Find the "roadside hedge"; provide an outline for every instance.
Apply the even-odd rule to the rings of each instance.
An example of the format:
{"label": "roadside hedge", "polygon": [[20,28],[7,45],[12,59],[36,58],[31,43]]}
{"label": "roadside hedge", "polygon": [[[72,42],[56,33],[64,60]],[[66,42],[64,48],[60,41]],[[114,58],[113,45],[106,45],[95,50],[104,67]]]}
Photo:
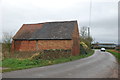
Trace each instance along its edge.
{"label": "roadside hedge", "polygon": [[71,56],[71,50],[55,49],[48,49],[50,50],[46,50],[35,53],[30,59],[33,60],[40,60],[38,59],[47,60],[52,60],[60,58],[67,58]]}

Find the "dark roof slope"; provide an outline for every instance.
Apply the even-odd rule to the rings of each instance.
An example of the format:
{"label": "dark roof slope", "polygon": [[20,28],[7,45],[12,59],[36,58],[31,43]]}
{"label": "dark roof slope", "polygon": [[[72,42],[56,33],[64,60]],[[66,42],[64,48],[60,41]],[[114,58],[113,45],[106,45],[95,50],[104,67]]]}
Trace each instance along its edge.
{"label": "dark roof slope", "polygon": [[44,39],[72,39],[72,33],[74,29],[74,27],[77,23],[77,21],[65,21],[63,22],[50,22],[35,24],[24,24],[21,28],[16,34],[13,38],[13,39],[24,40],[29,40]]}

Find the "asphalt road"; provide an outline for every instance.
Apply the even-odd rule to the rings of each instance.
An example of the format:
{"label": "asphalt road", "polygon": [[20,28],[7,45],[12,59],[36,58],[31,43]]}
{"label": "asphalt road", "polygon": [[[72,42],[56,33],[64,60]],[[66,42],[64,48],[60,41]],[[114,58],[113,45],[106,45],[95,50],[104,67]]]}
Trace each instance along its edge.
{"label": "asphalt road", "polygon": [[98,50],[97,50],[94,52],[96,53],[91,56],[87,58],[82,59],[70,62],[59,64],[49,66],[33,68],[32,69],[28,69],[15,71],[3,73],[2,76],[4,78],[116,78],[118,77],[117,73],[118,69],[117,70],[118,66],[118,65],[114,56],[107,52],[102,52]]}

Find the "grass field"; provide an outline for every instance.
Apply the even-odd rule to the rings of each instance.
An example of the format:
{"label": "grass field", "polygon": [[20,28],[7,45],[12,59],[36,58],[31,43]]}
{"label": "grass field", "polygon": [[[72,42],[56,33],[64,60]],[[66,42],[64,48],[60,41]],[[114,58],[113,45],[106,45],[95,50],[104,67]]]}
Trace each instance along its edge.
{"label": "grass field", "polygon": [[12,58],[4,59],[2,62],[2,67],[8,68],[9,69],[5,69],[1,72],[6,72],[10,71],[23,69],[37,67],[50,65],[55,64],[67,62],[79,59],[84,58],[90,56],[94,53],[93,49],[89,54],[86,55],[86,54],[78,56],[73,56],[66,58],[62,58],[51,60],[35,60],[25,59],[21,59],[21,60],[16,58]]}

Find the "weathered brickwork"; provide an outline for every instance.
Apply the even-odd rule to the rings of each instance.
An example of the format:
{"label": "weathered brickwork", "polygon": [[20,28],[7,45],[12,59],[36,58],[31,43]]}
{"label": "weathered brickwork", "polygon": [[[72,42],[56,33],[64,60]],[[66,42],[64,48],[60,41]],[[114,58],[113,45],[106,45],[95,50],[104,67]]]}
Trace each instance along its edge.
{"label": "weathered brickwork", "polygon": [[73,42],[72,49],[72,54],[75,55],[79,55],[80,51],[80,47],[79,42],[80,42],[79,38],[79,34],[77,25],[76,25],[72,36],[73,40],[72,38]]}
{"label": "weathered brickwork", "polygon": [[39,41],[34,40],[36,41],[13,41],[12,47],[13,46],[15,46],[11,48],[15,48],[12,50],[19,51],[35,51],[40,50],[53,49],[63,49],[67,50],[68,49],[72,49],[73,41],[74,40],[37,40]]}
{"label": "weathered brickwork", "polygon": [[73,41],[71,40],[39,40],[38,43],[38,48],[43,50],[48,49],[67,49],[65,50],[69,49],[73,49],[72,48]]}
{"label": "weathered brickwork", "polygon": [[[13,43],[12,46],[14,46],[14,49],[11,49],[15,51],[33,51],[36,50],[36,41],[13,41]],[[13,47],[12,48],[13,48]]]}

